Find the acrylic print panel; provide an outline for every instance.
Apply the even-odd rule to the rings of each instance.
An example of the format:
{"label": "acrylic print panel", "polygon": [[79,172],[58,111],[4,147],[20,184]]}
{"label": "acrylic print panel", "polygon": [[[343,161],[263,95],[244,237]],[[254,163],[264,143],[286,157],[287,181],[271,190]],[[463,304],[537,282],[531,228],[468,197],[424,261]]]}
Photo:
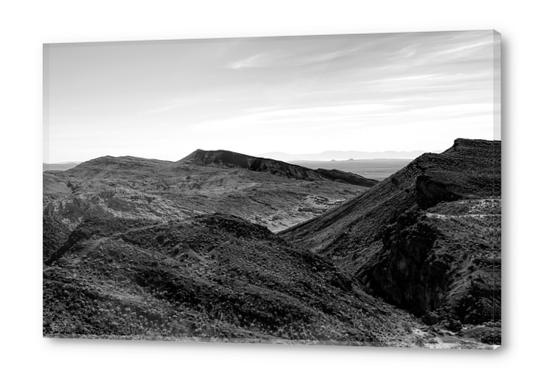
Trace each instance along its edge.
{"label": "acrylic print panel", "polygon": [[43,213],[43,335],[50,337],[72,337],[334,344],[436,348],[493,348],[500,345],[500,224],[500,37],[493,31],[446,32],[62,44],[44,45],[44,115],[45,139]]}

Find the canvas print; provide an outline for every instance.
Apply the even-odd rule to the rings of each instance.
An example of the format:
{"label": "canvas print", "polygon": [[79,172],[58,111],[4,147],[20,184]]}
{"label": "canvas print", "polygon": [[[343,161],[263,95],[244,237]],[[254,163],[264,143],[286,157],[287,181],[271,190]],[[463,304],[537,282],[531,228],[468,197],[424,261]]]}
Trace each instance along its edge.
{"label": "canvas print", "polygon": [[409,33],[44,44],[43,282],[43,333],[46,337],[148,339],[231,342],[292,343],[462,349],[491,349],[501,345],[501,153],[500,130],[500,36],[494,31]]}

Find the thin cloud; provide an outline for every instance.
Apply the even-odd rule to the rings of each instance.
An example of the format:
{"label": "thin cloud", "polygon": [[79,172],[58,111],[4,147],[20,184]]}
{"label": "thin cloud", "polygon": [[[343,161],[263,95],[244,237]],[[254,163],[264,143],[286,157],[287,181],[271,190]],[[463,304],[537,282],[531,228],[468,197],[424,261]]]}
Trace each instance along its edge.
{"label": "thin cloud", "polygon": [[496,103],[494,88],[499,79],[498,64],[494,55],[495,34],[489,31],[470,32],[414,33],[202,40],[182,40],[165,43],[122,43],[48,46],[48,79],[49,161],[83,161],[99,154],[120,155],[141,155],[172,160],[199,147],[212,147],[251,152],[313,150],[386,150],[390,149],[431,150],[447,146],[454,137],[493,138]]}
{"label": "thin cloud", "polygon": [[230,63],[228,67],[235,70],[243,69],[247,68],[264,67],[270,64],[267,54],[263,53],[259,53]]}

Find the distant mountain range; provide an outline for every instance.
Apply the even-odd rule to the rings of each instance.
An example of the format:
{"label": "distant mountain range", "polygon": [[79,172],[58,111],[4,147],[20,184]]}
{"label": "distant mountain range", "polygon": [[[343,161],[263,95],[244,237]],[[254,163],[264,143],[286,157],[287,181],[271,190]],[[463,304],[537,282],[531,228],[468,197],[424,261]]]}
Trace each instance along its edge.
{"label": "distant mountain range", "polygon": [[353,151],[326,151],[318,153],[297,154],[278,152],[269,152],[261,155],[267,158],[275,159],[288,162],[297,161],[325,161],[338,160],[361,159],[413,159],[425,152],[417,150],[415,151],[389,151],[375,152]]}

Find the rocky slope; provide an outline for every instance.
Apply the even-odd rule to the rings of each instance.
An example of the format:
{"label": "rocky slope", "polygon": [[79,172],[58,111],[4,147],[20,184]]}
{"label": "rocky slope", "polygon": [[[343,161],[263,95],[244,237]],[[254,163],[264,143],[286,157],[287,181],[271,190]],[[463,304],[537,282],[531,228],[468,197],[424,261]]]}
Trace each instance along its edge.
{"label": "rocky slope", "polygon": [[[411,316],[367,294],[332,265],[330,261],[294,247],[264,228],[230,215],[213,214],[193,217],[182,221],[157,223],[111,218],[88,219],[77,227],[60,249],[46,261],[44,272],[44,334],[48,336],[85,336],[147,338],[190,338],[220,340],[289,342],[296,341],[326,343],[405,346],[439,346],[438,334],[423,330],[423,326]],[[462,341],[462,346],[480,347],[475,341]]]}
{"label": "rocky slope", "polygon": [[[451,148],[441,154],[424,154],[400,171],[363,194],[324,214],[281,233],[282,237],[295,244],[309,247],[312,252],[331,259],[368,291],[425,319],[429,323],[439,323],[469,334],[472,325],[486,326],[478,335],[486,341],[499,342],[500,300],[500,142],[458,139]],[[461,328],[462,323],[470,326]]]}

